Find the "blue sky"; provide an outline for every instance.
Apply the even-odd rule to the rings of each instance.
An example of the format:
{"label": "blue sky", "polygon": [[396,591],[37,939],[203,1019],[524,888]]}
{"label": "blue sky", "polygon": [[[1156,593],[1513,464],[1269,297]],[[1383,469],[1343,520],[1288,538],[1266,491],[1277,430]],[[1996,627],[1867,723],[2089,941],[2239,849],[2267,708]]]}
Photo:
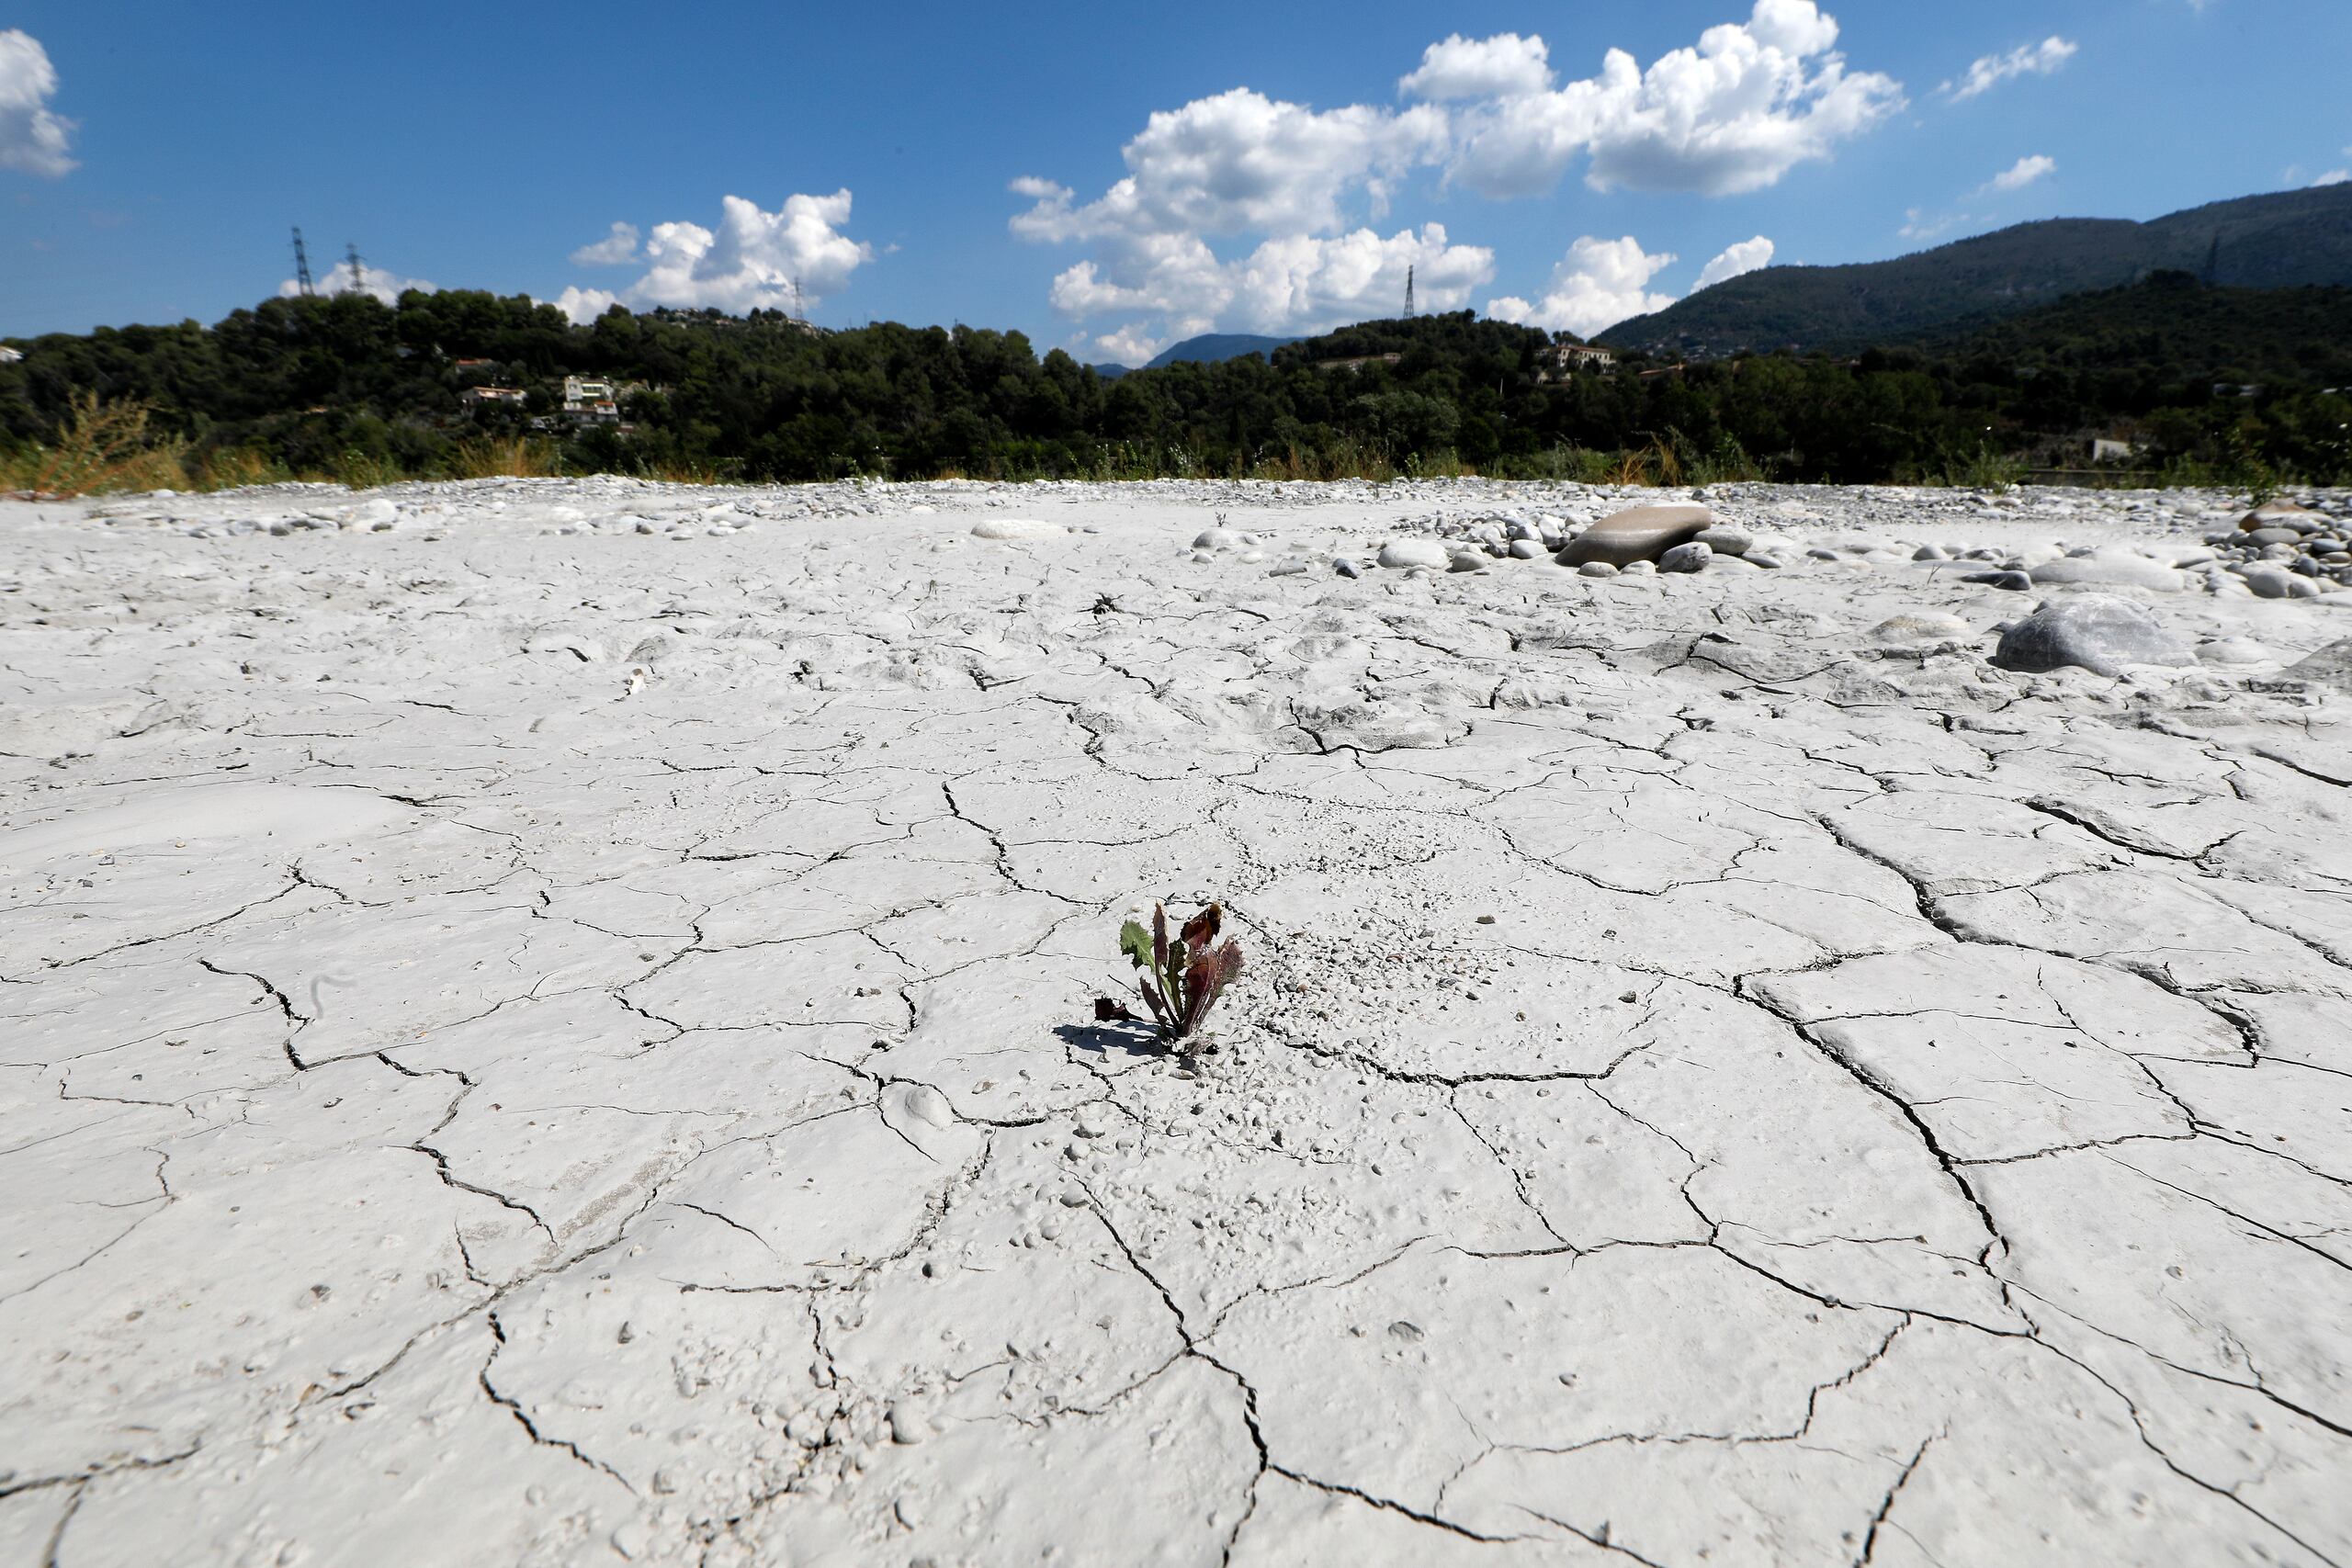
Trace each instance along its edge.
{"label": "blue sky", "polygon": [[1425,309],[1462,307],[1585,333],[1753,264],[1872,260],[2020,220],[2062,215],[2146,218],[2204,201],[2312,183],[2352,166],[2352,104],[2319,63],[2352,62],[2352,5],[2344,0],[1473,0],[1439,10],[1383,1],[1130,7],[1049,0],[1005,8],[880,0],[852,7],[707,3],[650,12],[589,0],[557,8],[424,1],[401,8],[21,0],[0,17],[0,335],[219,316],[277,291],[291,273],[287,229],[302,225],[320,275],[356,240],[379,287],[391,279],[534,294],[586,314],[605,303],[788,304],[795,276],[810,319],[838,326],[880,319],[1013,327],[1091,360],[1134,360],[1197,330],[1295,333],[1396,310],[1410,265]]}

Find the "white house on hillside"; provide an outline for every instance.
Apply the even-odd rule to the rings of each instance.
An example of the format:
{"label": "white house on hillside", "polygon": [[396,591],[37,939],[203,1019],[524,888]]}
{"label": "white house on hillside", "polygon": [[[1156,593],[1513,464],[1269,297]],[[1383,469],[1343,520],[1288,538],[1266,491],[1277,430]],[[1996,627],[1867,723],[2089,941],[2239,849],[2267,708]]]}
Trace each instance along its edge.
{"label": "white house on hillside", "polygon": [[1563,379],[1580,367],[1605,371],[1613,370],[1615,362],[1613,352],[1606,348],[1585,344],[1555,344],[1543,350],[1539,358],[1538,379],[1542,381]]}
{"label": "white house on hillside", "polygon": [[605,423],[618,421],[617,395],[613,383],[608,380],[577,376],[566,376],[564,385],[563,413],[571,419]]}

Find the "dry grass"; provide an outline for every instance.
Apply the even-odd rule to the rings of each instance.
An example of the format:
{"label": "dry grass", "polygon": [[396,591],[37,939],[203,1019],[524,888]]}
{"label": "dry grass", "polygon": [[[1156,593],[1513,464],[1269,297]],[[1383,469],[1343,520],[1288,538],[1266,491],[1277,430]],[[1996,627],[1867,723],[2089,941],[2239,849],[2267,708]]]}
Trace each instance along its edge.
{"label": "dry grass", "polygon": [[334,481],[355,491],[378,488],[400,482],[408,477],[395,459],[354,448],[345,451],[335,462],[332,476]]}
{"label": "dry grass", "polygon": [[560,472],[557,446],[550,440],[512,436],[470,440],[458,445],[452,469],[456,479],[481,479],[499,477],[538,478],[551,477]]}
{"label": "dry grass", "polygon": [[1649,447],[1623,451],[1603,475],[1604,482],[1622,487],[1677,486],[1683,482],[1683,463],[1675,447],[1662,438],[1654,438]]}
{"label": "dry grass", "polygon": [[737,482],[736,471],[738,465],[730,461],[678,459],[651,465],[645,477],[665,483],[686,485],[722,485]]}
{"label": "dry grass", "polygon": [[1248,471],[1248,477],[1268,479],[1329,481],[1343,479],[1357,479],[1385,484],[1404,472],[1381,446],[1346,438],[1330,448],[1303,454],[1295,446],[1286,447],[1282,454],[1262,456]]}
{"label": "dry grass", "polygon": [[284,482],[294,477],[283,464],[262,449],[248,446],[219,449],[204,457],[192,472],[193,488],[208,491],[228,490]]}
{"label": "dry grass", "polygon": [[158,440],[149,430],[152,411],[143,402],[103,400],[93,391],[75,395],[71,417],[52,445],[30,446],[0,460],[0,488],[60,497],[187,486],[185,442],[176,438]]}

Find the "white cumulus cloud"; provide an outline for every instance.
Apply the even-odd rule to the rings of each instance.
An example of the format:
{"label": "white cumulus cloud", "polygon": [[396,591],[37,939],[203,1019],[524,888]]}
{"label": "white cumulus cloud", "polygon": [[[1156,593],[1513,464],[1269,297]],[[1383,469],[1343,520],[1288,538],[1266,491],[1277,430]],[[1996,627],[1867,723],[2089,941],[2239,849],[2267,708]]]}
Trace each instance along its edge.
{"label": "white cumulus cloud", "polygon": [[1319,111],[1240,88],[1151,115],[1146,128],[1122,150],[1129,173],[1095,201],[1078,207],[1069,187],[1032,176],[1014,181],[1012,189],[1035,205],[1012,220],[1013,233],[1031,240],[1059,241],[1179,232],[1216,234],[1328,232],[1343,226],[1343,200],[1361,188],[1376,216],[1385,210],[1390,183],[1416,165],[1433,163],[1443,154],[1446,123],[1443,111],[1424,105],[1398,113],[1363,105]]}
{"label": "white cumulus cloud", "polygon": [[621,302],[618,296],[607,290],[581,288],[575,286],[566,288],[555,300],[546,302],[554,304],[575,324],[586,324],[603,314],[614,305]]}
{"label": "white cumulus cloud", "polygon": [[[576,321],[589,321],[617,301],[637,308],[717,309],[734,315],[760,309],[804,309],[842,291],[855,270],[875,258],[874,248],[842,232],[851,215],[853,194],[846,187],[829,196],[792,195],[773,213],[741,197],[726,196],[717,230],[686,221],[661,222],[641,237],[645,274],[623,290],[569,288],[554,302]],[[634,225],[615,222],[606,239],[572,254],[575,265],[614,265],[633,260],[640,236]]]}
{"label": "white cumulus cloud", "polygon": [[[1493,253],[1485,247],[1453,244],[1442,225],[1432,223],[1384,237],[1366,227],[1336,236],[1293,235],[1270,238],[1242,257],[1223,261],[1197,236],[1160,236],[1120,245],[1102,258],[1083,260],[1054,278],[1050,298],[1056,309],[1076,319],[1109,313],[1159,318],[1169,339],[1220,329],[1272,333],[1317,331],[1356,320],[1401,314],[1409,267],[1421,308],[1434,312],[1462,309],[1493,275]],[[1119,332],[1139,342],[1148,323],[1130,321]]]}
{"label": "white cumulus cloud", "polygon": [[20,29],[0,29],[0,167],[40,175],[60,176],[78,165],[69,153],[74,123],[53,113],[47,105],[59,88],[59,77],[41,43]]}
{"label": "white cumulus cloud", "polygon": [[1923,242],[1936,238],[1961,223],[1976,221],[1965,214],[1956,213],[1931,215],[1919,207],[1912,207],[1905,210],[1905,221],[1896,232],[1904,239]]}
{"label": "white cumulus cloud", "polygon": [[1506,92],[1458,110],[1450,175],[1485,195],[1526,197],[1550,189],[1580,155],[1589,158],[1585,183],[1599,191],[1621,187],[1726,195],[1771,186],[1800,163],[1828,158],[1837,144],[1878,124],[1905,103],[1900,84],[1881,73],[1850,73],[1835,49],[1838,24],[1812,0],[1757,0],[1748,22],[1708,28],[1695,47],[1671,51],[1645,70],[1630,52],[1610,50],[1599,75],[1538,90]]}
{"label": "white cumulus cloud", "polygon": [[2020,46],[2003,54],[1983,56],[1973,62],[1957,83],[1946,82],[1940,89],[1955,102],[1974,97],[2007,81],[2029,74],[2052,74],[2079,51],[2077,43],[2054,35],[2036,44]]}
{"label": "white cumulus cloud", "polygon": [[1324,326],[1401,313],[1408,269],[1412,269],[1419,308],[1435,313],[1467,306],[1474,290],[1493,278],[1493,252],[1486,247],[1452,244],[1442,225],[1432,223],[1384,238],[1366,228],[1327,239],[1295,235],[1268,241],[1238,265],[1237,302],[1242,322],[1266,332]]}
{"label": "white cumulus cloud", "polygon": [[1758,236],[1733,244],[1705,265],[1694,284],[1694,292],[1771,265],[1776,248],[1774,243],[1767,237]]}
{"label": "white cumulus cloud", "polygon": [[2316,188],[2352,182],[2352,168],[2337,168],[2324,173],[2312,182],[2312,188]]}
{"label": "white cumulus cloud", "polygon": [[570,259],[574,265],[582,266],[626,265],[635,260],[640,234],[636,226],[628,222],[616,221],[611,224],[606,237],[571,252]]}
{"label": "white cumulus cloud", "polygon": [[1140,367],[1155,357],[1172,340],[1152,335],[1135,326],[1127,326],[1111,333],[1096,335],[1091,341],[1092,349],[1100,357],[1090,362]]}
{"label": "white cumulus cloud", "polygon": [[1545,296],[1536,302],[1508,296],[1489,300],[1486,310],[1494,319],[1555,331],[1566,331],[1586,338],[1628,318],[1661,310],[1675,302],[1674,295],[1648,290],[1650,279],[1678,258],[1671,253],[1647,254],[1632,235],[1608,241],[1586,235],[1575,241],[1555,270]]}
{"label": "white cumulus cloud", "polygon": [[1401,95],[1434,101],[1521,96],[1544,91],[1553,85],[1547,46],[1540,36],[1523,38],[1515,33],[1507,33],[1476,40],[1455,34],[1425,49],[1421,66],[1397,82]]}
{"label": "white cumulus cloud", "polygon": [[2022,157],[2012,166],[1995,175],[1982,189],[1985,191],[2014,191],[2033,184],[2055,172],[2058,163],[2047,155],[2035,154]]}
{"label": "white cumulus cloud", "polygon": [[[1432,310],[1451,309],[1491,276],[1491,252],[1449,242],[1438,225],[1382,238],[1374,229],[1408,181],[1429,171],[1497,199],[1548,192],[1579,161],[1589,186],[1727,194],[1766,187],[1902,107],[1902,85],[1881,73],[1849,71],[1837,48],[1838,23],[1814,0],[1753,0],[1747,20],[1714,27],[1645,68],[1627,51],[1610,51],[1597,77],[1560,83],[1545,39],[1534,35],[1446,36],[1395,85],[1405,104],[1317,109],[1240,87],[1156,113],[1121,152],[1126,173],[1093,199],[1050,177],[1023,176],[1009,188],[1028,205],[1009,220],[1013,234],[1037,243],[1086,244],[1091,254],[1053,278],[1051,302],[1074,319],[1116,314],[1131,320],[1118,331],[1301,330],[1342,319],[1343,310],[1388,316],[1401,308],[1404,267],[1414,266],[1418,295]],[[1770,245],[1758,237],[1710,264],[1718,277],[1769,260]],[[1566,299],[1629,297],[1649,309],[1645,288],[1566,286]],[[1245,256],[1214,243],[1229,238],[1256,246]],[[1531,317],[1551,307],[1519,301]]]}
{"label": "white cumulus cloud", "polygon": [[[401,294],[413,289],[426,293],[438,292],[438,286],[431,281],[400,275],[390,271],[364,264],[356,273],[349,260],[338,262],[315,280],[315,291],[322,296],[335,296],[350,293],[365,293],[388,305],[396,303]],[[286,279],[277,291],[281,298],[293,298],[301,293],[298,280]]]}

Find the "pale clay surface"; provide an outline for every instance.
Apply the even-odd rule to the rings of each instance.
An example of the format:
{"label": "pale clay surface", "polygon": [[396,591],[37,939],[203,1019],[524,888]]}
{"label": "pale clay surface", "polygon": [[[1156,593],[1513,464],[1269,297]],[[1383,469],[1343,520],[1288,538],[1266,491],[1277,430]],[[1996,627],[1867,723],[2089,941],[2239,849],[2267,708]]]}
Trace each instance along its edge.
{"label": "pale clay surface", "polygon": [[[2279,672],[2352,630],[2342,603],[2115,585],[2208,650],[2195,668],[2020,676],[1987,665],[1997,626],[2074,587],[1973,587],[1914,547],[2194,546],[2226,500],[1735,489],[1709,500],[1790,564],[1594,581],[1550,564],[1426,551],[1432,571],[1371,564],[1436,517],[1596,516],[1622,502],[1567,488],[954,485],[720,491],[589,481],[1,505],[0,829],[0,1564],[2352,1564],[2352,692]],[[1198,1071],[1085,1021],[1131,908],[1222,895],[1250,963]]]}

